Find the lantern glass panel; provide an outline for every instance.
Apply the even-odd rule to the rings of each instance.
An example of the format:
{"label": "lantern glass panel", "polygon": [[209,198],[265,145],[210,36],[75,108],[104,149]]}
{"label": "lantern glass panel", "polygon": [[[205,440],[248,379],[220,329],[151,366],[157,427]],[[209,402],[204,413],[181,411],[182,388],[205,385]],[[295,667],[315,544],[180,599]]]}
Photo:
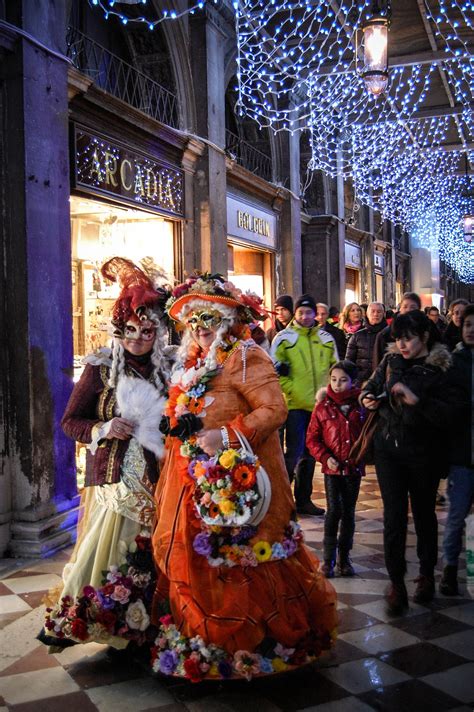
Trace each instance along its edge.
{"label": "lantern glass panel", "polygon": [[383,21],[368,24],[363,28],[364,36],[364,71],[376,71],[387,72],[387,59],[388,31],[387,24]]}

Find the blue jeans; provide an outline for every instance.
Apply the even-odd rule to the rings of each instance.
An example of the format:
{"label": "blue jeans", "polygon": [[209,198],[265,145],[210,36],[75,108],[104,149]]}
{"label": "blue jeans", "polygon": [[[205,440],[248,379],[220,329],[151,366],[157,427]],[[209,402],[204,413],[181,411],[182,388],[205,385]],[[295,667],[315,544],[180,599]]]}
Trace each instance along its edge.
{"label": "blue jeans", "polygon": [[310,454],[306,447],[306,432],[308,428],[312,412],[296,409],[289,411],[286,423],[286,448],[285,459],[287,471],[290,482],[295,478],[295,483],[294,494],[297,507],[301,507],[311,501],[312,485],[315,464],[315,460]]}
{"label": "blue jeans", "polygon": [[465,521],[465,519],[469,513],[474,497],[474,467],[458,465],[452,465],[449,472],[447,493],[449,497],[449,510],[445,528],[443,546],[445,565],[457,566],[462,547],[462,538]]}

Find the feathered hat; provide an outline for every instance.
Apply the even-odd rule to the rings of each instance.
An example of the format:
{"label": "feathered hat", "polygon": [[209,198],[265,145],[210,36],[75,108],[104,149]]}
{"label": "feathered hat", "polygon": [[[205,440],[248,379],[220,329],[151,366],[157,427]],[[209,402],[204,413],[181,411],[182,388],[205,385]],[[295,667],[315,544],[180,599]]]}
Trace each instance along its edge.
{"label": "feathered hat", "polygon": [[[129,319],[135,316],[142,321],[149,320],[156,323],[165,316],[165,305],[170,293],[165,287],[155,285],[150,276],[128,259],[120,257],[113,257],[102,266],[101,273],[104,278],[111,282],[118,282],[121,289],[120,294],[114,305],[112,315],[112,322],[114,329],[114,336],[123,337],[125,325]],[[155,268],[155,278],[158,274],[165,278],[164,273],[157,272]]]}
{"label": "feathered hat", "polygon": [[[219,305],[236,310],[238,321],[248,323],[258,320],[263,320],[268,316],[263,304],[263,300],[256,294],[249,292],[243,292],[231,282],[226,280],[221,274],[195,273],[184,282],[174,288],[166,304],[166,311],[173,320],[180,321],[192,307],[192,302],[210,302],[218,309]],[[189,305],[188,309],[184,308]]]}
{"label": "feathered hat", "polygon": [[109,386],[115,387],[119,376],[124,371],[125,363],[124,349],[122,343],[126,324],[133,316],[141,321],[150,321],[156,326],[156,335],[151,355],[156,377],[165,372],[167,366],[164,351],[168,341],[165,306],[170,294],[170,288],[166,286],[168,281],[165,273],[153,265],[153,270],[149,270],[150,262],[145,260],[141,263],[147,266],[147,273],[128,259],[120,257],[114,257],[106,262],[101,269],[102,277],[111,282],[117,282],[122,290],[114,305],[112,312],[112,322],[114,339],[112,349],[112,365],[109,380]]}

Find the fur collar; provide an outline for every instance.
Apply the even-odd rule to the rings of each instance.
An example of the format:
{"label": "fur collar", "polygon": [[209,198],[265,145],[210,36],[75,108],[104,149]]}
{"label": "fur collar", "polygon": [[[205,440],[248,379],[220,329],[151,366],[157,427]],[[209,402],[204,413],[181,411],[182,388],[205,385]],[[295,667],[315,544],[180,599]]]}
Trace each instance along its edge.
{"label": "fur collar", "polygon": [[327,394],[327,387],[322,387],[317,391],[316,396],[316,403],[319,403],[323,401]]}
{"label": "fur collar", "polygon": [[[425,364],[431,366],[438,368],[444,372],[448,371],[452,364],[452,356],[448,349],[444,344],[436,343],[432,348],[425,360]],[[394,342],[388,344],[386,352],[393,355],[400,355],[400,351]]]}

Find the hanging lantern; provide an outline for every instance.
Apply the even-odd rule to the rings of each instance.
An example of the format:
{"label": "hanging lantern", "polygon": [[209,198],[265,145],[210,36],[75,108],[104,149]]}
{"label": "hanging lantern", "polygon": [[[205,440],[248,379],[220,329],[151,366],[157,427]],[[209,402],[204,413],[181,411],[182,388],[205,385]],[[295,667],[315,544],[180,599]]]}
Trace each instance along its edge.
{"label": "hanging lantern", "polygon": [[362,27],[363,39],[363,66],[360,73],[364,80],[367,88],[374,96],[378,96],[386,90],[388,83],[388,18],[381,15],[376,5],[373,9],[374,14],[366,21]]}
{"label": "hanging lantern", "polygon": [[474,232],[474,214],[466,214],[463,218],[463,223],[464,239],[466,243],[472,243],[473,236]]}

